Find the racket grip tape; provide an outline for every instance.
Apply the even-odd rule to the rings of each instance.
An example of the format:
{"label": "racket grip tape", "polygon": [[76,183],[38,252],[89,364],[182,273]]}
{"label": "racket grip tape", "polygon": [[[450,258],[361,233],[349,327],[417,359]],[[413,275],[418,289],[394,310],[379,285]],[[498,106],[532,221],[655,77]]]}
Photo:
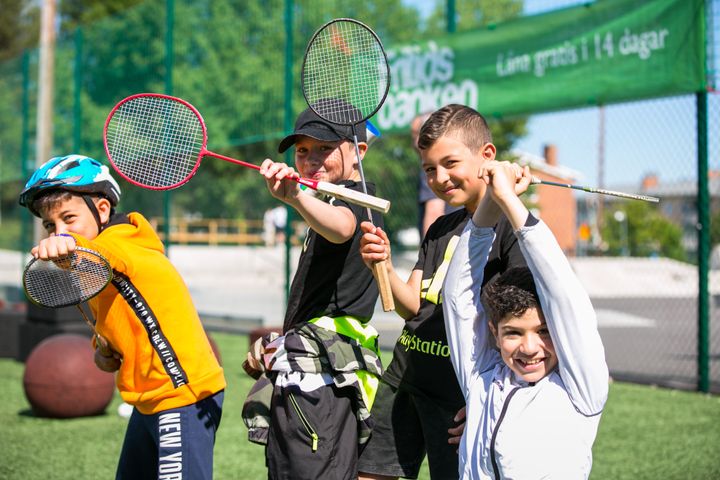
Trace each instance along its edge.
{"label": "racket grip tape", "polygon": [[390,201],[357,191],[346,188],[343,186],[327,182],[319,181],[314,189],[324,194],[336,197],[348,202],[375,210],[386,214],[390,208]]}
{"label": "racket grip tape", "polygon": [[113,357],[113,352],[111,348],[110,349],[108,342],[98,334],[96,332],[95,337],[96,344],[100,354],[106,357]]}
{"label": "racket grip tape", "polygon": [[378,285],[383,311],[387,312],[395,310],[395,306],[392,292],[386,263],[386,259],[373,264],[373,274]]}

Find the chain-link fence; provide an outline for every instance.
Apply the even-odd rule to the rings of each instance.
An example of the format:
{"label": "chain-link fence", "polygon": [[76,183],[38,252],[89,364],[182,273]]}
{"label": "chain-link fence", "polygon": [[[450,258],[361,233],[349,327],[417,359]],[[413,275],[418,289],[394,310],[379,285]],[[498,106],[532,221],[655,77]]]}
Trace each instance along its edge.
{"label": "chain-link fence", "polygon": [[[707,34],[707,94],[702,93],[609,105],[602,107],[532,116],[530,127],[549,131],[543,142],[558,143],[558,163],[577,169],[583,181],[623,191],[642,191],[662,198],[657,210],[632,202],[613,201],[610,197],[582,197],[578,206],[578,254],[572,263],[589,290],[596,309],[611,371],[616,378],[685,388],[699,386],[704,390],[720,391],[720,229],[720,139],[717,134],[720,115],[720,99],[718,95],[719,1],[705,3]],[[526,3],[526,8],[539,12],[559,7],[561,2],[538,0]],[[518,144],[538,148],[536,144],[521,140]],[[565,7],[579,2],[562,2]]]}
{"label": "chain-link fence", "polygon": [[[720,98],[717,93],[720,0],[701,1],[707,33],[707,91],[634,100],[590,101],[569,108],[567,102],[546,109],[552,113],[508,109],[507,116],[488,112],[499,151],[525,162],[550,179],[562,178],[579,184],[657,196],[662,199],[658,206],[588,194],[556,193],[555,187],[534,186],[531,202],[563,243],[595,304],[612,374],[618,378],[720,392],[720,136]],[[83,24],[63,17],[55,50],[53,155],[78,152],[103,160],[102,130],[106,116],[120,99],[139,92],[161,92],[180,97],[195,105],[207,122],[209,150],[258,164],[266,157],[292,162],[276,153],[277,143],[292,127],[294,116],[306,106],[298,85],[305,44],[320,25],[335,17],[354,17],[372,26],[388,49],[476,30],[491,31],[513,19],[570,11],[589,2],[552,0],[498,1],[481,8],[465,1],[322,1],[146,0],[129,7],[114,16]],[[39,51],[29,50],[0,64],[0,249],[28,250],[33,228],[29,215],[17,205],[17,195],[36,163],[36,145]],[[146,191],[123,182],[122,210],[141,210],[146,216],[161,219],[197,218],[260,221],[267,210],[277,205],[254,171],[207,157],[192,180],[180,189],[165,193]],[[402,125],[387,129],[365,158],[366,176],[378,184],[378,193],[393,202],[385,223],[396,241],[412,237],[417,224],[418,159],[410,144],[407,117]],[[534,96],[534,91],[509,92],[513,95]],[[588,79],[577,78],[579,91]],[[634,7],[652,3],[638,0]]]}

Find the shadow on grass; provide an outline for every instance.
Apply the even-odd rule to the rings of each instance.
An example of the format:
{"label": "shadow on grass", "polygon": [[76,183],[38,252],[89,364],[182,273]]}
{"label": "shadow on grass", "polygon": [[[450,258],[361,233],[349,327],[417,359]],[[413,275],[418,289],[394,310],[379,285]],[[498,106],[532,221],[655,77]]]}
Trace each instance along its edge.
{"label": "shadow on grass", "polygon": [[78,419],[91,418],[106,417],[110,415],[107,411],[101,412],[96,414],[79,416],[75,417],[59,417],[45,416],[37,414],[31,409],[26,408],[17,412],[18,417],[34,418],[42,420],[74,420]]}

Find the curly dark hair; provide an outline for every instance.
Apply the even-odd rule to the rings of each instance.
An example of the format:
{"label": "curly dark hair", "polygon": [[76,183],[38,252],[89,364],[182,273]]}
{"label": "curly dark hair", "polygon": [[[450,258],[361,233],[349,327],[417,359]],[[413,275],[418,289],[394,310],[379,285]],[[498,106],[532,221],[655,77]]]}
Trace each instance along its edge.
{"label": "curly dark hair", "polygon": [[519,317],[532,308],[540,309],[540,303],[532,273],[527,267],[513,267],[502,274],[496,279],[483,287],[482,301],[488,316],[493,325],[497,328],[499,321],[510,316]]}
{"label": "curly dark hair", "polygon": [[455,137],[471,150],[477,152],[484,144],[492,142],[492,136],[486,120],[479,112],[468,106],[456,104],[449,104],[433,112],[420,129],[416,146],[421,150],[429,149],[440,137],[447,136]]}

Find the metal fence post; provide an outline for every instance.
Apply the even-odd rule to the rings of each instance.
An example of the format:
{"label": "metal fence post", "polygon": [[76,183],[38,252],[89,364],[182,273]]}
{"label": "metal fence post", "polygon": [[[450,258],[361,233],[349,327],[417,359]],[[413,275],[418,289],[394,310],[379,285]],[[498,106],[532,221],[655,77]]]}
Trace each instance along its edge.
{"label": "metal fence post", "polygon": [[[285,8],[284,17],[286,38],[285,53],[284,123],[284,132],[290,132],[293,127],[293,113],[292,102],[293,74],[292,70],[293,64],[293,17],[294,0],[285,0]],[[293,209],[286,205],[287,217],[285,225],[285,258],[284,262],[285,266],[284,278],[285,294],[285,305],[289,300],[290,284],[291,244]],[[293,159],[292,154],[293,149],[290,149],[285,152],[286,163],[290,164]]]}
{"label": "metal fence post", "polygon": [[[22,95],[21,106],[22,112],[20,162],[21,160],[21,181],[25,182],[29,175],[28,167],[29,151],[29,86],[30,82],[29,77],[29,52],[24,50],[22,56]],[[20,210],[21,221],[20,250],[27,253],[30,249],[30,242],[32,223],[32,219],[29,212],[25,207]],[[24,258],[21,262],[24,262]]]}
{"label": "metal fence post", "polygon": [[74,64],[74,81],[73,104],[73,152],[77,154],[81,153],[81,129],[82,119],[81,100],[82,78],[82,65],[83,43],[83,32],[81,27],[77,27],[74,40],[75,51]]}
{"label": "metal fence post", "polygon": [[[166,54],[165,63],[166,67],[165,76],[165,92],[168,96],[173,94],[173,78],[174,56],[173,40],[174,36],[174,0],[166,0],[166,36],[165,40],[166,46]],[[164,242],[166,255],[169,255],[170,243],[170,219],[171,195],[169,190],[165,190],[163,197],[163,224]]]}
{"label": "metal fence post", "polygon": [[456,4],[455,0],[447,0],[447,32],[452,33],[456,32]]}
{"label": "metal fence post", "polygon": [[710,384],[709,345],[710,339],[709,320],[709,267],[710,245],[710,203],[708,173],[708,129],[707,118],[708,106],[707,92],[703,91],[696,94],[698,177],[697,183],[698,239],[698,376],[698,390],[708,393]]}

